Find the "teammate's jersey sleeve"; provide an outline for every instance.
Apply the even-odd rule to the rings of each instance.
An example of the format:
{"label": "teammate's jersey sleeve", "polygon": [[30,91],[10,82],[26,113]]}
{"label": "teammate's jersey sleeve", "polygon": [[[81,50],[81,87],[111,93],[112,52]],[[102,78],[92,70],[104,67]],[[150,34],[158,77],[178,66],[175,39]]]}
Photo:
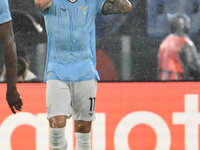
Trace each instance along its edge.
{"label": "teammate's jersey sleeve", "polygon": [[7,22],[11,20],[11,15],[10,14],[8,0],[1,0],[0,5],[0,24]]}
{"label": "teammate's jersey sleeve", "polygon": [[102,8],[106,0],[94,0],[96,4],[97,15],[103,15],[101,11],[102,11]]}

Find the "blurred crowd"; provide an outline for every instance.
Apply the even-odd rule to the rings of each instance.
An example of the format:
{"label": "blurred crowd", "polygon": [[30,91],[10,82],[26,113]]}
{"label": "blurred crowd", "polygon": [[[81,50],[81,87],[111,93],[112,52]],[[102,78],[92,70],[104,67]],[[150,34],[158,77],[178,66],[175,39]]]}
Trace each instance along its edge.
{"label": "blurred crowd", "polygon": [[[162,81],[183,80],[198,81],[200,78],[200,60],[199,55],[200,45],[199,41],[200,31],[200,24],[199,20],[200,16],[200,4],[199,0],[172,0],[167,2],[163,0],[135,0],[131,11],[127,14],[107,16],[98,16],[96,20],[97,52],[97,69],[100,75],[101,81]],[[44,22],[42,14],[34,7],[33,1],[29,0],[25,1],[16,0],[10,2],[11,11],[13,19],[13,24],[18,56],[18,82],[42,82],[45,63],[46,51],[46,35]],[[1,83],[6,81],[5,75],[6,75],[3,59],[1,59],[0,66],[1,75],[0,79]]]}
{"label": "blurred crowd", "polygon": [[[37,77],[33,72],[31,72],[29,67],[31,62],[30,61],[30,60],[27,55],[26,51],[17,51],[17,81],[20,82],[40,82]],[[0,82],[6,82],[6,68],[4,63],[2,71],[0,78]]]}

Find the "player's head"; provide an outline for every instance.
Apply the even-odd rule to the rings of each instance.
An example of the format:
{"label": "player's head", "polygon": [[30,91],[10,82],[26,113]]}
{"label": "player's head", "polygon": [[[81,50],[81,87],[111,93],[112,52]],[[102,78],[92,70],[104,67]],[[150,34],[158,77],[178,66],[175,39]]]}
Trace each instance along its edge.
{"label": "player's head", "polygon": [[175,15],[170,15],[169,20],[171,31],[173,33],[183,33],[188,34],[190,29],[190,18],[185,14],[173,14]]}

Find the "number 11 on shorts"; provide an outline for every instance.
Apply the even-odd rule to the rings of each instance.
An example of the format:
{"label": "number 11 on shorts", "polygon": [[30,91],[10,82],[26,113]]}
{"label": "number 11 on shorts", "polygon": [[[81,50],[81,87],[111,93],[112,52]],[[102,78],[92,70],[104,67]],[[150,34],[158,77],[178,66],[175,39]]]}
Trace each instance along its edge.
{"label": "number 11 on shorts", "polygon": [[90,111],[94,111],[95,109],[95,101],[96,97],[91,97],[89,98],[90,102]]}

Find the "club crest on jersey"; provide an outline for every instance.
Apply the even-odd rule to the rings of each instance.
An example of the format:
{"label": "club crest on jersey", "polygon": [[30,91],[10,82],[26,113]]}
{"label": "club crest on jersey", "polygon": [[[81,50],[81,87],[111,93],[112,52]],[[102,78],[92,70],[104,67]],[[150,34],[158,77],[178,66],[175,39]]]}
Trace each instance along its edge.
{"label": "club crest on jersey", "polygon": [[84,7],[78,7],[83,11],[84,15],[86,15],[86,11],[88,7],[88,6]]}
{"label": "club crest on jersey", "polygon": [[68,0],[69,2],[74,3],[79,0]]}

